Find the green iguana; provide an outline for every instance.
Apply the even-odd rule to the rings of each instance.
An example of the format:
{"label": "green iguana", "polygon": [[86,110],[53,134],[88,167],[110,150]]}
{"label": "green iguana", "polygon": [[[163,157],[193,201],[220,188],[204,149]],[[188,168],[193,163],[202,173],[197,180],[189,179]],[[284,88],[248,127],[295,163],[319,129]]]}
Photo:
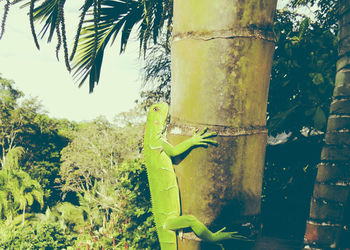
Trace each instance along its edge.
{"label": "green iguana", "polygon": [[151,105],[147,119],[144,137],[144,153],[146,164],[150,190],[154,217],[160,244],[162,250],[177,250],[176,230],[187,228],[191,228],[198,237],[206,241],[214,242],[231,239],[248,239],[239,235],[235,232],[222,232],[224,228],[214,234],[202,223],[192,215],[180,215],[180,205],[179,190],[175,173],[172,164],[171,158],[181,154],[195,146],[206,146],[209,144],[217,144],[217,141],[207,139],[216,135],[216,133],[206,133],[207,129],[197,133],[195,131],[192,137],[175,146],[170,145],[163,134],[165,126],[169,107],[165,102]]}

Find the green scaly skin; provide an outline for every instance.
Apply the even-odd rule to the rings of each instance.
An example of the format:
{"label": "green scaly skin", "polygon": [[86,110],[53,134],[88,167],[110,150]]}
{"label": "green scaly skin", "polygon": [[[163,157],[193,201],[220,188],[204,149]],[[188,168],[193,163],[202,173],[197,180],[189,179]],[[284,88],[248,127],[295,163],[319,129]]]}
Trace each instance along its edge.
{"label": "green scaly skin", "polygon": [[151,105],[147,119],[144,138],[144,153],[146,164],[150,190],[152,201],[152,207],[158,234],[160,245],[162,250],[177,250],[176,230],[184,228],[191,228],[196,235],[203,240],[214,242],[232,239],[249,240],[245,237],[237,234],[237,232],[222,232],[225,228],[215,233],[213,233],[202,223],[192,215],[180,215],[181,210],[180,205],[179,190],[175,173],[172,164],[171,158],[181,154],[195,146],[206,146],[209,144],[217,144],[217,141],[207,139],[216,135],[216,133],[206,133],[206,129],[197,134],[195,131],[192,137],[175,146],[170,145],[166,140],[163,131],[165,126],[169,108],[166,103],[160,103]]}

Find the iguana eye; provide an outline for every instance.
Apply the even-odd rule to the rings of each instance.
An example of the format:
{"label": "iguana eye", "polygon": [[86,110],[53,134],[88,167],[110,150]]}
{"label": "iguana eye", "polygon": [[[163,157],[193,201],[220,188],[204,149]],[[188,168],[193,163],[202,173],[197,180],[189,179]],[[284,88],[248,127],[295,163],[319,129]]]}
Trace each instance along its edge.
{"label": "iguana eye", "polygon": [[154,111],[156,112],[160,110],[159,109],[158,107],[154,107],[153,110]]}

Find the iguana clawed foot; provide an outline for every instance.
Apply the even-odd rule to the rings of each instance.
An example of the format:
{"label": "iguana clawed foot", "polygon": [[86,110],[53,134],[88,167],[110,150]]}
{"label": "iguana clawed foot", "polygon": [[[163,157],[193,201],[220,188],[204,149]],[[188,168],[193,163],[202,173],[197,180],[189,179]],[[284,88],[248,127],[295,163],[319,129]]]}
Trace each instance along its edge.
{"label": "iguana clawed foot", "polygon": [[202,146],[207,147],[209,143],[210,144],[214,145],[218,145],[217,141],[209,139],[208,138],[214,137],[218,134],[215,132],[214,132],[206,134],[208,128],[206,128],[202,130],[202,131],[198,133],[198,129],[193,131],[192,142],[194,146]]}
{"label": "iguana clawed foot", "polygon": [[226,229],[225,227],[215,233],[213,233],[213,241],[217,241],[230,240],[236,240],[251,241],[250,239],[244,236],[238,234],[238,232],[222,232]]}

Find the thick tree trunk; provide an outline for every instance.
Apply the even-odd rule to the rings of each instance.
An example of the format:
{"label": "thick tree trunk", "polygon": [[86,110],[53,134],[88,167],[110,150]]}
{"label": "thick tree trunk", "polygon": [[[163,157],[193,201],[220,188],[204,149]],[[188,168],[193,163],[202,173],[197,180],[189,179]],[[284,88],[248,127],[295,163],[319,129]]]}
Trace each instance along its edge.
{"label": "thick tree trunk", "polygon": [[306,224],[305,243],[307,249],[313,248],[330,249],[341,249],[350,248],[350,234],[349,230],[350,222],[350,199],[349,195],[350,187],[350,0],[339,0],[339,22],[340,26],[339,35],[339,46],[336,78],[333,96],[333,100],[331,104],[327,130],[325,137],[325,144],[322,151],[321,158],[321,162],[318,166],[318,171],[315,183],[313,196],[311,200],[310,214],[309,219]]}
{"label": "thick tree trunk", "polygon": [[[269,80],[274,48],[272,26],[277,0],[222,0],[218,1],[208,0],[199,1],[193,0],[174,0],[174,26],[172,48],[172,91],[170,111],[171,117],[171,124],[168,130],[168,140],[175,144],[192,135],[193,129],[208,127],[210,131],[218,132],[219,147],[198,148],[194,150],[185,158],[176,159],[175,169],[178,177],[181,196],[182,214],[192,214],[214,231],[226,226],[228,230],[237,231],[253,237],[260,231],[259,219],[264,159],[267,133],[265,125]],[[179,249],[210,249],[218,246],[200,242],[193,234],[185,232],[179,239]],[[226,242],[227,249],[235,249],[235,242]]]}

